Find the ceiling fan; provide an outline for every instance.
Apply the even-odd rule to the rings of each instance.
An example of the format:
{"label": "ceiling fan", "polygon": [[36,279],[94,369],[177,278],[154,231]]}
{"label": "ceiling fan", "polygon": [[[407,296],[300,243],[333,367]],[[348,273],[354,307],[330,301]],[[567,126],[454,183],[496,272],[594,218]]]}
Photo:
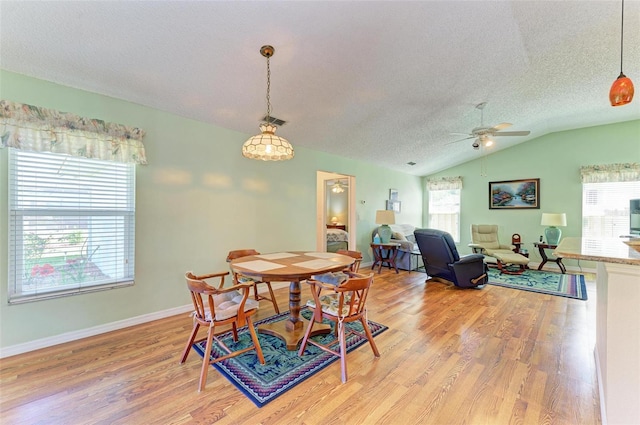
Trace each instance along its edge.
{"label": "ceiling fan", "polygon": [[347,188],[348,190],[348,180],[346,179],[342,180],[338,179],[337,180],[331,181],[327,181],[327,184],[333,193],[343,193]]}
{"label": "ceiling fan", "polygon": [[485,101],[475,106],[481,111],[481,125],[472,129],[470,133],[450,133],[453,135],[464,135],[468,137],[447,143],[449,144],[471,139],[475,139],[472,145],[473,148],[477,150],[482,146],[487,147],[492,145],[494,141],[492,137],[503,136],[525,136],[530,134],[530,131],[500,131],[513,125],[510,123],[501,123],[494,126],[488,127],[484,125],[483,115],[483,111],[487,104]]}

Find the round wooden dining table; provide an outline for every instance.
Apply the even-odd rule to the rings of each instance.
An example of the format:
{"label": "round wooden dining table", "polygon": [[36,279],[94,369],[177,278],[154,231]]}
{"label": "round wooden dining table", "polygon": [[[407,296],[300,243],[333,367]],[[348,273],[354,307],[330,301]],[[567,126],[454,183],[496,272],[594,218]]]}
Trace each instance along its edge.
{"label": "round wooden dining table", "polygon": [[[306,320],[300,316],[301,304],[301,281],[308,279],[315,275],[332,272],[342,271],[354,262],[354,258],[344,255],[326,252],[315,252],[288,251],[275,253],[247,256],[231,260],[230,265],[233,271],[257,280],[273,282],[280,281],[290,282],[289,287],[289,317],[285,320],[258,326],[258,332],[280,337],[286,344],[288,350],[296,350],[298,344],[304,335]],[[330,332],[330,326],[325,325],[314,327],[313,335]]]}

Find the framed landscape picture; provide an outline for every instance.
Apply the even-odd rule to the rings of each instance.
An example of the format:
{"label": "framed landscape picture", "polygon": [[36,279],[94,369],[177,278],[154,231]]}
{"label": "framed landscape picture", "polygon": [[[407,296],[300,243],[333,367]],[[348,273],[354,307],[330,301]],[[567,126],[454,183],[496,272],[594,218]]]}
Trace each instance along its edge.
{"label": "framed landscape picture", "polygon": [[530,179],[490,182],[489,183],[489,209],[540,209],[540,197],[539,178],[535,179]]}

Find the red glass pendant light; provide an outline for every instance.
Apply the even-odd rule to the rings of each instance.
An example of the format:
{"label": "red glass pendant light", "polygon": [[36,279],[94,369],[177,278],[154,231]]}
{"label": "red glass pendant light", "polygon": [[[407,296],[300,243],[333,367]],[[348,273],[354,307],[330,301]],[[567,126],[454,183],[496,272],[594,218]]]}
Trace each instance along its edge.
{"label": "red glass pendant light", "polygon": [[624,10],[624,0],[622,0],[622,12],[621,35],[621,69],[620,74],[611,87],[609,97],[612,106],[620,106],[628,104],[632,101],[634,94],[634,87],[631,79],[625,76],[622,70],[623,58],[623,46]]}

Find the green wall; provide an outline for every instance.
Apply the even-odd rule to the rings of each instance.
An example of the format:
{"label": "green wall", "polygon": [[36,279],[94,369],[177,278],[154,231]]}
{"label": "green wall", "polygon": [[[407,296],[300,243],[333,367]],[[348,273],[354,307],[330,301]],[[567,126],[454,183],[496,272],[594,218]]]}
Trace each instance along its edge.
{"label": "green wall", "polygon": [[[579,167],[585,165],[640,162],[640,119],[621,123],[586,128],[549,134],[427,177],[463,176],[463,188],[461,192],[461,241],[458,248],[461,254],[471,253],[467,245],[471,241],[470,224],[498,224],[501,242],[510,243],[512,233],[519,233],[524,243],[523,247],[531,251],[530,260],[538,264],[541,260],[533,245],[545,231],[540,224],[542,212],[564,212],[567,216],[567,226],[561,229],[564,237],[581,237],[582,189]],[[540,209],[510,210],[489,210],[488,182],[496,181],[524,179],[540,178]],[[594,263],[563,260],[565,264],[572,267],[595,268]],[[428,223],[428,205],[426,205],[424,223]],[[549,270],[558,269],[554,264],[548,265]],[[481,175],[481,170],[485,171],[486,175]]]}
{"label": "green wall", "polygon": [[291,162],[270,163],[245,159],[240,153],[243,142],[251,136],[120,100],[59,85],[0,70],[0,98],[75,113],[81,116],[141,127],[148,132],[144,140],[149,165],[136,167],[136,269],[135,286],[18,305],[7,305],[7,149],[0,149],[0,317],[0,349],[37,342],[41,340],[181,307],[190,303],[184,280],[184,273],[189,270],[202,273],[229,269],[225,260],[228,250],[252,247],[262,252],[285,250],[316,250],[316,172],[320,170],[356,176],[357,248],[365,253],[365,262],[370,260],[370,232],[374,228],[375,210],[384,209],[390,188],[399,189],[403,203],[397,222],[422,226],[423,194],[421,178],[382,168],[363,162],[314,151],[294,145],[296,156]]}

